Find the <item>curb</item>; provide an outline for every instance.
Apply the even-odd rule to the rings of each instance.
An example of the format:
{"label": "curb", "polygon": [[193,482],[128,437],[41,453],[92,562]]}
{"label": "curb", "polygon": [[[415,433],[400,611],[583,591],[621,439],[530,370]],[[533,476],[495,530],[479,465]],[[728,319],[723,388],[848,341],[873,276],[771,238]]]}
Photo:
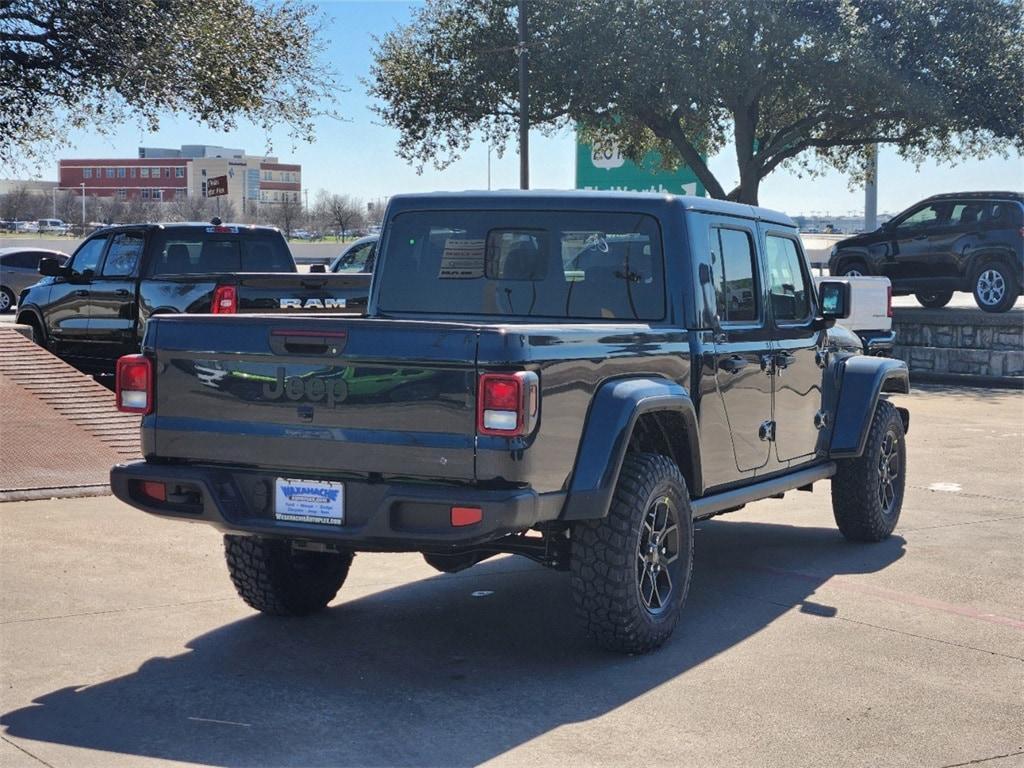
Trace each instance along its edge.
{"label": "curb", "polygon": [[110,495],[111,491],[109,484],[96,485],[70,486],[65,487],[20,489],[10,490],[0,490],[0,503],[6,502],[87,497]]}
{"label": "curb", "polygon": [[970,374],[960,374],[925,371],[916,371],[911,369],[909,373],[911,384],[921,383],[955,385],[983,388],[997,389],[1024,390],[1024,377],[989,376]]}

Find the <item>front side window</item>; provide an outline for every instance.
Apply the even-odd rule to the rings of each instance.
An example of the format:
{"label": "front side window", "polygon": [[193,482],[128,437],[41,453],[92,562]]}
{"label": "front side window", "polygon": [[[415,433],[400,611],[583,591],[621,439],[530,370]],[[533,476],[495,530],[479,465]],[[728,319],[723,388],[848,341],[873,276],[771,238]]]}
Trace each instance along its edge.
{"label": "front side window", "polygon": [[723,323],[749,323],[758,320],[758,294],[755,255],[752,237],[748,231],[722,227],[712,227],[710,241],[712,268],[716,293],[718,318]]}
{"label": "front side window", "polygon": [[103,265],[102,275],[106,277],[121,277],[133,275],[139,262],[145,241],[142,235],[135,233],[121,233],[114,236]]}
{"label": "front side window", "polygon": [[367,267],[367,263],[373,253],[376,243],[374,242],[369,242],[364,244],[353,247],[340,256],[332,268],[332,272],[349,273],[360,273],[370,271]]}
{"label": "front side window", "polygon": [[87,271],[95,272],[98,265],[108,238],[105,236],[94,238],[89,240],[81,246],[72,258],[70,266],[75,273],[83,274]]}
{"label": "front side window", "polygon": [[402,213],[394,218],[380,277],[379,305],[384,311],[605,320],[657,320],[665,317],[664,270],[660,232],[656,220],[644,214],[555,211],[426,211]]}
{"label": "front side window", "polygon": [[912,213],[897,225],[897,229],[913,229],[917,228],[941,226],[950,222],[953,206],[951,202],[941,202],[927,205]]}
{"label": "front side window", "polygon": [[788,322],[808,320],[811,313],[811,288],[802,265],[802,258],[794,241],[786,237],[768,235],[765,242],[769,292],[773,313],[776,321]]}

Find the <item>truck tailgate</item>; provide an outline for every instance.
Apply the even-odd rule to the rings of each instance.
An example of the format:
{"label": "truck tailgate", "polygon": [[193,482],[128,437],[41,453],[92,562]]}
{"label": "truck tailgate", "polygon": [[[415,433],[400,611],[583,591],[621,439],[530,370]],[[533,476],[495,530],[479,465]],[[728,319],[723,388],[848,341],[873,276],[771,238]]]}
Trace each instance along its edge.
{"label": "truck tailgate", "polygon": [[370,274],[298,273],[239,273],[226,283],[238,285],[238,313],[299,312],[305,314],[328,312],[350,314],[363,314],[366,308],[370,282]]}
{"label": "truck tailgate", "polygon": [[312,474],[371,473],[472,481],[474,477],[477,330],[464,324],[329,317],[234,315],[214,319],[183,316],[155,317],[150,324],[143,347],[156,353],[155,413],[143,421],[143,441],[147,457],[243,465]]}

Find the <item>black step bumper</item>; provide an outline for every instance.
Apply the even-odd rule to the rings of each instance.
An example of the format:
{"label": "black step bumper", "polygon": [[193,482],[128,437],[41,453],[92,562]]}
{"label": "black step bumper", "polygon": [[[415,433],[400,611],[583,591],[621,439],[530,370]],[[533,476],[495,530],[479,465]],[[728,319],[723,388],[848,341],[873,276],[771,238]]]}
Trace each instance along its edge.
{"label": "black step bumper", "polygon": [[[302,473],[261,471],[205,466],[161,464],[142,461],[114,466],[109,477],[114,496],[130,505],[157,516],[210,524],[226,532],[333,542],[358,549],[399,551],[441,546],[464,546],[488,542],[514,532],[527,530],[542,521],[557,519],[564,499],[564,494],[542,494],[523,488],[496,490],[448,485],[376,482],[335,478],[345,483],[345,518],[343,526],[276,520],[274,510],[274,485],[276,477],[292,477]],[[471,525],[452,526],[451,507],[476,507],[482,510],[482,520]],[[164,483],[168,497],[163,502],[144,493],[144,482]]]}

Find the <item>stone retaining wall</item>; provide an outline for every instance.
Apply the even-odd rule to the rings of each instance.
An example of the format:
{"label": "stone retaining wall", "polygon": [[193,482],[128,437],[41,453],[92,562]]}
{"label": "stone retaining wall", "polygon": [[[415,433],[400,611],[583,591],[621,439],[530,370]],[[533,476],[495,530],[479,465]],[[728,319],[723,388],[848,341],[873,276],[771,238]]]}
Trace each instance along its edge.
{"label": "stone retaining wall", "polygon": [[1024,310],[1017,309],[1003,314],[990,314],[974,308],[964,309],[950,308],[934,310],[911,308],[896,308],[893,326],[897,334],[895,356],[907,362],[914,380],[954,380],[962,376],[964,383],[990,383],[1024,387]]}

